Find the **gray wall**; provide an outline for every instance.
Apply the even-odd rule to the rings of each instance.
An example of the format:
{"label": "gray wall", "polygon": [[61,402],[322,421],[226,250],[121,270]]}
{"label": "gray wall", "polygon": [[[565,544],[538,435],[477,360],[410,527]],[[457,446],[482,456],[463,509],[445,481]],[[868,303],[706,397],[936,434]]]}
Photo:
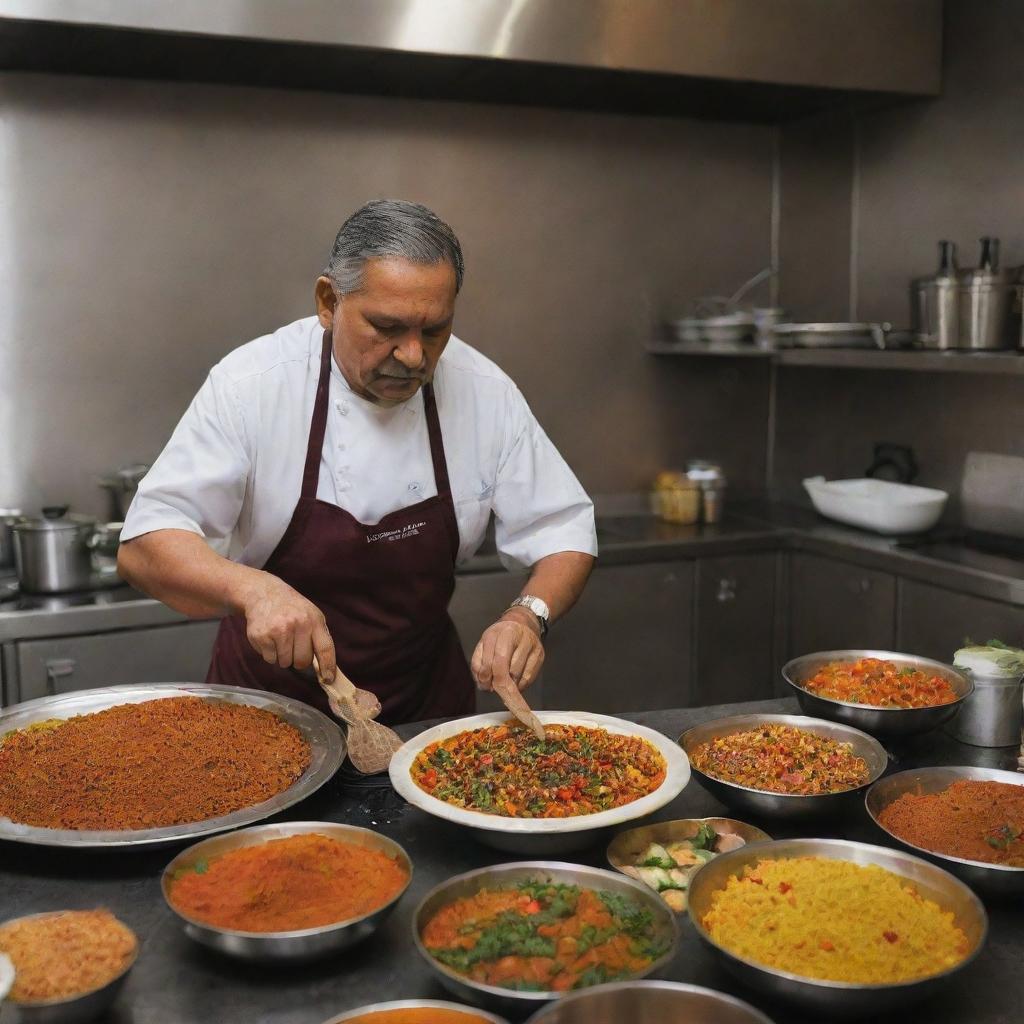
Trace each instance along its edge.
{"label": "gray wall", "polygon": [[658,321],[694,296],[730,289],[769,262],[773,135],[770,128],[254,89],[9,74],[0,79],[0,504],[69,501],[82,510],[104,511],[94,477],[128,462],[153,459],[211,364],[235,345],[312,311],[311,285],[343,216],[368,198],[391,194],[426,202],[453,223],[463,240],[469,269],[455,330],[510,371],[584,483],[597,493],[643,488],[656,470],[694,455],[719,456],[740,490],[763,484],[766,372],[651,358],[642,349]]}
{"label": "gray wall", "polygon": [[[839,320],[848,316],[909,324],[909,279],[933,272],[940,237],[958,241],[962,266],[977,263],[977,239],[986,233],[1001,237],[1004,264],[1024,264],[1024,78],[1019,74],[1024,45],[1024,4],[1017,0],[946,0],[943,96],[937,100],[917,102],[853,119],[839,115],[785,127],[781,145],[781,300],[801,317]],[[1024,380],[953,374],[840,372],[783,368],[779,375],[777,455],[774,481],[776,493],[790,498],[802,495],[800,480],[809,474],[860,475],[870,461],[872,442],[882,440],[911,444],[920,456],[921,482],[957,491],[966,453],[972,449],[1024,454]]]}

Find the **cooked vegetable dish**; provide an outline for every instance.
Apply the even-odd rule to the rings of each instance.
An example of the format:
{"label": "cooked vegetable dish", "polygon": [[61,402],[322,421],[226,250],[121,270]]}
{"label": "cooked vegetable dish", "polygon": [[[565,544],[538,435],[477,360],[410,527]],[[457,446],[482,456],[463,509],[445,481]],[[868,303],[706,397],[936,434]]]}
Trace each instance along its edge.
{"label": "cooked vegetable dish", "polygon": [[294,835],[231,851],[209,862],[202,860],[176,874],[168,889],[174,907],[187,916],[220,928],[253,932],[291,931],[330,925],[369,914],[390,902],[405,886],[410,876],[403,866],[383,852],[315,833]]}
{"label": "cooked vegetable dish", "polygon": [[881,867],[815,857],[767,860],[746,867],[740,877],[730,877],[725,886],[712,894],[710,908],[701,921],[713,939],[736,956],[808,978],[860,984],[890,984],[914,980],[945,971],[962,961],[970,951],[966,935],[954,924],[954,915],[920,894],[909,881]]}
{"label": "cooked vegetable dish", "polygon": [[634,863],[623,867],[624,873],[643,882],[659,893],[671,909],[678,913],[685,911],[687,904],[687,891],[691,877],[699,868],[719,854],[746,845],[742,837],[729,833],[718,833],[708,823],[701,823],[695,835],[691,838],[670,842],[665,845],[651,843],[635,858]]}
{"label": "cooked vegetable dish", "polygon": [[565,991],[632,977],[646,970],[669,949],[669,942],[656,926],[652,912],[627,895],[541,881],[523,883],[511,888],[486,889],[442,908],[425,926],[421,941],[433,957],[456,972],[478,982],[523,991]]}
{"label": "cooked vegetable dish", "polygon": [[455,806],[497,815],[528,818],[557,818],[596,813],[636,801],[657,789],[666,777],[666,762],[657,749],[645,739],[582,726],[555,724],[546,726],[546,739],[542,742],[526,729],[506,725],[469,730],[427,746],[417,755],[410,769],[412,778],[426,793]]}
{"label": "cooked vegetable dish", "polygon": [[696,747],[691,754],[691,763],[699,770],[719,780],[763,791],[803,796],[836,793],[855,788],[867,782],[871,774],[865,760],[854,753],[850,743],[836,741],[801,728],[775,723],[766,723],[758,728],[719,737]]}
{"label": "cooked vegetable dish", "polygon": [[801,684],[805,690],[818,696],[847,703],[854,703],[886,708],[900,708],[905,709],[937,706],[954,702],[958,696],[946,679],[914,667],[880,659],[862,658],[853,663],[835,662],[826,665]]}

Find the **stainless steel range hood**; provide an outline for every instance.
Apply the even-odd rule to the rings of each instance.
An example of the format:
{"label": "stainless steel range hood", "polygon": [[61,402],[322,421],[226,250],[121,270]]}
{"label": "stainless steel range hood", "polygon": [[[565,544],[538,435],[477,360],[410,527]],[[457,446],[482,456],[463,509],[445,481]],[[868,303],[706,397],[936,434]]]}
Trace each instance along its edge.
{"label": "stainless steel range hood", "polygon": [[[504,80],[514,94],[533,75],[535,100],[561,105],[560,84],[576,81],[567,98],[585,99],[586,85],[614,97],[613,82],[642,101],[661,97],[670,106],[695,81],[720,94],[749,95],[759,86],[765,96],[836,94],[934,95],[938,91],[941,41],[941,0],[286,0],[0,0],[0,67],[145,75],[149,77],[208,78],[219,54],[222,78],[261,83],[283,77],[287,84],[376,92],[407,91],[403,82],[420,83],[415,92],[474,100]],[[303,77],[288,69],[298,61],[312,66]]]}

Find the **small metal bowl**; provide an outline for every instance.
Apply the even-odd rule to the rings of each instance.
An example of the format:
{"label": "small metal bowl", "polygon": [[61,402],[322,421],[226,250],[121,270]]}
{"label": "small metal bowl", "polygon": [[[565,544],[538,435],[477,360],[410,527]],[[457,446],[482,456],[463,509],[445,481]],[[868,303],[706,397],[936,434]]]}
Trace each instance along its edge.
{"label": "small metal bowl", "polygon": [[[928,732],[952,719],[959,712],[962,702],[974,691],[974,683],[967,673],[935,660],[889,651],[848,649],[812,653],[793,659],[782,667],[783,678],[794,690],[802,710],[807,714],[852,726],[875,736],[897,738]],[[948,681],[958,697],[951,703],[920,708],[888,708],[840,701],[816,695],[804,689],[803,683],[827,664],[835,662],[854,662],[863,658],[874,658],[929,672]]]}
{"label": "small metal bowl", "polygon": [[[691,762],[691,772],[704,787],[723,803],[754,816],[792,821],[834,815],[843,811],[856,800],[854,795],[865,789],[882,775],[888,764],[888,756],[879,742],[865,733],[846,725],[798,715],[763,714],[727,717],[693,727],[680,737],[679,741]],[[864,759],[869,769],[869,776],[861,785],[841,792],[814,795],[783,794],[756,789],[718,779],[699,770],[692,762],[692,751],[701,744],[722,737],[756,728],[765,724],[776,724],[796,727],[839,742],[850,743],[854,753]]]}
{"label": "small metal bowl", "polygon": [[[748,986],[820,1014],[825,1021],[841,1016],[871,1016],[930,996],[973,960],[984,944],[989,923],[983,905],[968,887],[941,868],[904,852],[846,840],[792,839],[741,848],[714,859],[697,874],[690,889],[689,914],[698,936],[722,965]],[[711,896],[747,866],[763,859],[787,859],[810,856],[846,861],[862,865],[874,864],[908,879],[921,894],[953,914],[955,924],[962,929],[971,944],[971,951],[960,963],[934,976],[895,984],[862,984],[811,979],[737,956],[713,940],[702,923],[711,905]]]}
{"label": "small metal bowl", "polygon": [[912,769],[894,774],[878,781],[868,791],[865,798],[866,809],[876,826],[901,847],[939,865],[958,877],[978,891],[989,895],[1017,897],[1024,896],[1024,868],[975,861],[944,854],[915,845],[889,831],[879,820],[880,813],[897,798],[908,792],[923,795],[941,792],[954,782],[966,779],[978,781],[998,782],[1024,787],[1024,776],[1016,772],[978,767],[935,767]]}
{"label": "small metal bowl", "polygon": [[[360,827],[330,822],[289,822],[254,827],[206,839],[185,849],[166,866],[161,879],[162,892],[168,906],[180,920],[187,935],[200,944],[236,958],[258,961],[303,961],[345,949],[364,939],[377,930],[390,914],[411,882],[413,868],[410,858],[400,845],[386,836]],[[170,887],[176,873],[191,868],[200,860],[209,860],[235,850],[301,834],[317,834],[382,852],[395,859],[408,873],[409,877],[401,890],[380,908],[366,915],[318,927],[292,931],[258,932],[221,928],[188,916],[175,906],[170,897]]]}
{"label": "small metal bowl", "polygon": [[633,865],[637,857],[653,842],[663,846],[671,843],[693,838],[702,824],[710,825],[717,833],[735,835],[743,839],[745,845],[772,840],[770,836],[759,828],[731,818],[709,817],[697,819],[680,819],[660,822],[627,830],[618,834],[609,845],[606,853],[607,859],[612,868],[630,877],[624,869]]}
{"label": "small metal bowl", "polygon": [[[128,975],[138,958],[139,944],[136,936],[135,951],[130,960],[120,973],[98,988],[68,998],[31,1002],[19,1002],[9,999],[3,1006],[11,1009],[13,1024],[84,1024],[97,1018],[112,1006],[123,986]],[[55,911],[23,916],[3,923],[50,917],[67,911]]]}
{"label": "small metal bowl", "polygon": [[452,970],[435,959],[422,943],[421,934],[426,925],[440,909],[461,898],[472,896],[484,888],[507,887],[523,882],[538,881],[568,884],[627,895],[651,911],[657,932],[669,942],[666,952],[636,977],[646,977],[665,967],[674,955],[679,941],[679,929],[674,915],[655,892],[639,882],[608,870],[552,861],[526,861],[478,869],[458,875],[438,885],[427,894],[413,915],[412,928],[414,945],[445,988],[467,1002],[518,1018],[530,1010],[563,994],[555,991],[519,991],[474,981]]}
{"label": "small metal bowl", "polygon": [[[371,1004],[352,1010],[347,1011],[328,1020],[323,1024],[343,1024],[371,1016],[369,1024],[373,1024],[371,1015],[391,1011],[417,1009],[428,1010],[444,1010],[449,1014],[460,1013],[465,1016],[465,1024],[480,1024],[485,1021],[489,1024],[509,1024],[504,1018],[479,1009],[452,1002],[422,999],[410,999]],[[431,1024],[429,1016],[425,1013],[420,1024]]]}
{"label": "small metal bowl", "polygon": [[717,1024],[773,1024],[769,1018],[745,1002],[720,992],[690,984],[664,981],[615,982],[569,994],[546,1006],[528,1019],[527,1024],[620,1024],[624,1021],[633,1021],[645,1024],[656,1022],[713,1022]]}

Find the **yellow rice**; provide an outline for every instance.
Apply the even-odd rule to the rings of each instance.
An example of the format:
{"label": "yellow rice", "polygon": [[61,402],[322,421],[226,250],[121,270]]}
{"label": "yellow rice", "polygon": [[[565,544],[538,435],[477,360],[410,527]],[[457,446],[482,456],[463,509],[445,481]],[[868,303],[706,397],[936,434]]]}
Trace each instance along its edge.
{"label": "yellow rice", "polygon": [[905,879],[880,867],[814,857],[759,861],[712,895],[710,908],[701,922],[715,941],[737,956],[804,977],[861,984],[880,984],[904,982],[939,973],[961,962],[971,950],[965,934],[953,923],[953,915],[919,894]]}

